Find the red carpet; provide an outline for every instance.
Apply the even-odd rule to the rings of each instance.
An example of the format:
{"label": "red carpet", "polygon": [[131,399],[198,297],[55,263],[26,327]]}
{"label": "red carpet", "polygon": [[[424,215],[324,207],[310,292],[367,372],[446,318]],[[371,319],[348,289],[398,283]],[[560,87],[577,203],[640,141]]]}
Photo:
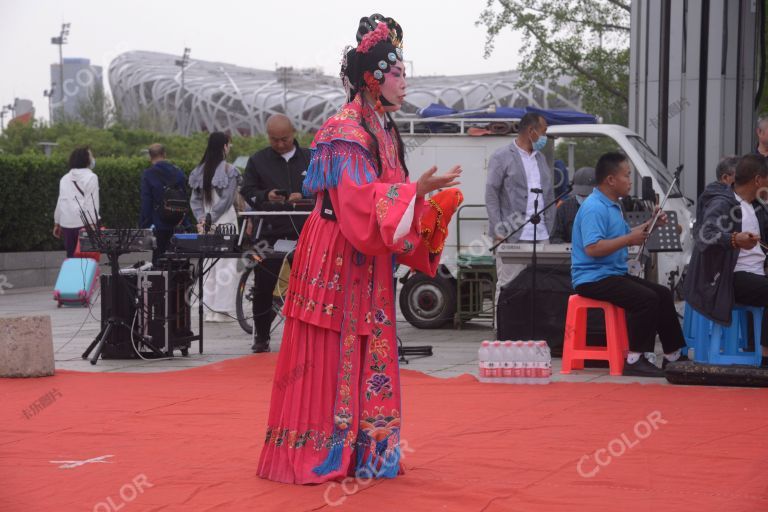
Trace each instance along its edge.
{"label": "red carpet", "polygon": [[[348,484],[344,490],[339,484],[301,487],[268,482],[255,476],[255,466],[262,443],[275,356],[252,356],[191,370],[159,374],[133,374],[60,372],[54,377],[29,380],[0,379],[0,511],[182,511],[323,510],[620,511],[767,511],[768,503],[768,390],[597,384],[553,384],[545,387],[482,385],[469,376],[443,380],[404,370],[405,475],[394,480]],[[66,470],[49,461],[90,460],[95,460]],[[50,404],[32,415],[32,404],[48,393]]]}

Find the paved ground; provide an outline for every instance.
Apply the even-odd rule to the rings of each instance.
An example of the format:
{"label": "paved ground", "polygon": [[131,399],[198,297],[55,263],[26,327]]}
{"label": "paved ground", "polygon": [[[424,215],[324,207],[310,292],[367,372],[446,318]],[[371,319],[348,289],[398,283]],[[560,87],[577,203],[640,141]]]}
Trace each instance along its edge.
{"label": "paved ground", "polygon": [[[251,338],[234,322],[205,324],[204,353],[199,355],[195,341],[188,357],[177,357],[170,360],[101,360],[94,366],[80,356],[99,331],[100,306],[98,299],[90,309],[79,307],[57,307],[49,287],[24,289],[6,290],[0,297],[0,316],[15,315],[50,315],[52,320],[54,350],[57,369],[104,372],[162,372],[194,367],[250,354]],[[477,375],[477,351],[480,340],[495,338],[489,323],[468,323],[463,330],[446,329],[430,330],[416,329],[399,317],[399,334],[405,345],[433,345],[435,354],[430,357],[412,358],[403,368],[421,371],[437,377],[448,378],[467,373]],[[560,359],[553,359],[553,380],[575,382],[638,382],[667,384],[666,380],[618,377],[609,377],[607,369],[586,369],[570,375],[559,375]],[[279,349],[282,325],[273,333],[272,350]],[[193,329],[196,333],[197,315],[196,308],[193,312]]]}

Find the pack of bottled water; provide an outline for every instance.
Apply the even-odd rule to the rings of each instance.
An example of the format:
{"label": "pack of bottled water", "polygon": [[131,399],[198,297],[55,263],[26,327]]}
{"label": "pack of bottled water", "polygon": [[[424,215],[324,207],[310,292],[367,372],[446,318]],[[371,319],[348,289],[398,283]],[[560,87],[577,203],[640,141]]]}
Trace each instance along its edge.
{"label": "pack of bottled water", "polygon": [[487,341],[482,342],[481,346],[478,352],[479,366],[479,381],[487,383],[524,384],[550,384],[552,371],[550,349],[546,341]]}

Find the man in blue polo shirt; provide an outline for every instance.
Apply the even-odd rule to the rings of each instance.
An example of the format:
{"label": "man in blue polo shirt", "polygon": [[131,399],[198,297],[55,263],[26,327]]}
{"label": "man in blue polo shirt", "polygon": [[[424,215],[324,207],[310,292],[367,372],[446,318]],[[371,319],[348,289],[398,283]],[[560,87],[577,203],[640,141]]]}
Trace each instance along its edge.
{"label": "man in blue polo shirt", "polygon": [[[681,356],[681,349],[685,344],[671,291],[666,287],[629,275],[627,266],[628,246],[641,245],[647,237],[650,221],[631,230],[625,220],[618,199],[630,195],[631,185],[631,170],[626,156],[619,153],[607,153],[600,157],[595,169],[595,181],[598,185],[584,202],[576,215],[572,236],[572,281],[575,291],[582,296],[614,304],[626,310],[629,342],[629,350],[623,372],[624,376],[663,377],[665,372],[654,364],[655,336],[659,335],[665,355],[664,367],[667,361],[677,361]],[[666,217],[662,214],[656,224],[666,224]]]}

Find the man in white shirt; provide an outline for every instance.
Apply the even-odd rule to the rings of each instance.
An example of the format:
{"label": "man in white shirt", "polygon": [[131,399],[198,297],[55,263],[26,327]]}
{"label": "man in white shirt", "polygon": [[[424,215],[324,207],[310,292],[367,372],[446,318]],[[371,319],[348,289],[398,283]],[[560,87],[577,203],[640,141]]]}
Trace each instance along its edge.
{"label": "man in white shirt", "polygon": [[99,190],[98,177],[91,171],[95,165],[95,161],[89,147],[79,147],[72,151],[69,158],[69,164],[70,170],[60,179],[59,193],[54,215],[54,222],[53,235],[57,238],[62,238],[68,258],[73,258],[77,244],[80,229],[84,227],[81,215],[81,209],[85,212],[91,222],[97,223],[99,219]]}
{"label": "man in white shirt", "polygon": [[[521,119],[516,139],[510,144],[494,152],[488,163],[488,180],[486,186],[486,204],[489,220],[489,236],[499,241],[517,229],[534,214],[534,201],[538,197],[538,208],[539,212],[554,199],[553,176],[544,156],[541,152],[547,144],[546,132],[548,125],[543,116],[535,113],[527,113]],[[527,266],[503,264],[497,255],[497,297],[501,287],[515,278]],[[555,211],[553,208],[541,215],[541,220],[536,229],[537,242],[547,242],[554,226]],[[507,240],[511,242],[532,242],[534,237],[534,228],[532,224],[528,224]],[[531,190],[541,190],[538,194]]]}
{"label": "man in white shirt", "polygon": [[[694,230],[694,247],[685,284],[685,300],[700,313],[713,320],[725,324],[730,323],[732,307],[737,304],[765,307],[768,313],[768,278],[765,274],[765,253],[762,248],[761,234],[764,230],[754,206],[760,190],[768,186],[768,160],[761,156],[752,154],[741,157],[737,165],[733,187],[714,191],[711,197],[706,198],[706,207]],[[764,367],[768,362],[768,319],[764,315],[761,341]]]}

